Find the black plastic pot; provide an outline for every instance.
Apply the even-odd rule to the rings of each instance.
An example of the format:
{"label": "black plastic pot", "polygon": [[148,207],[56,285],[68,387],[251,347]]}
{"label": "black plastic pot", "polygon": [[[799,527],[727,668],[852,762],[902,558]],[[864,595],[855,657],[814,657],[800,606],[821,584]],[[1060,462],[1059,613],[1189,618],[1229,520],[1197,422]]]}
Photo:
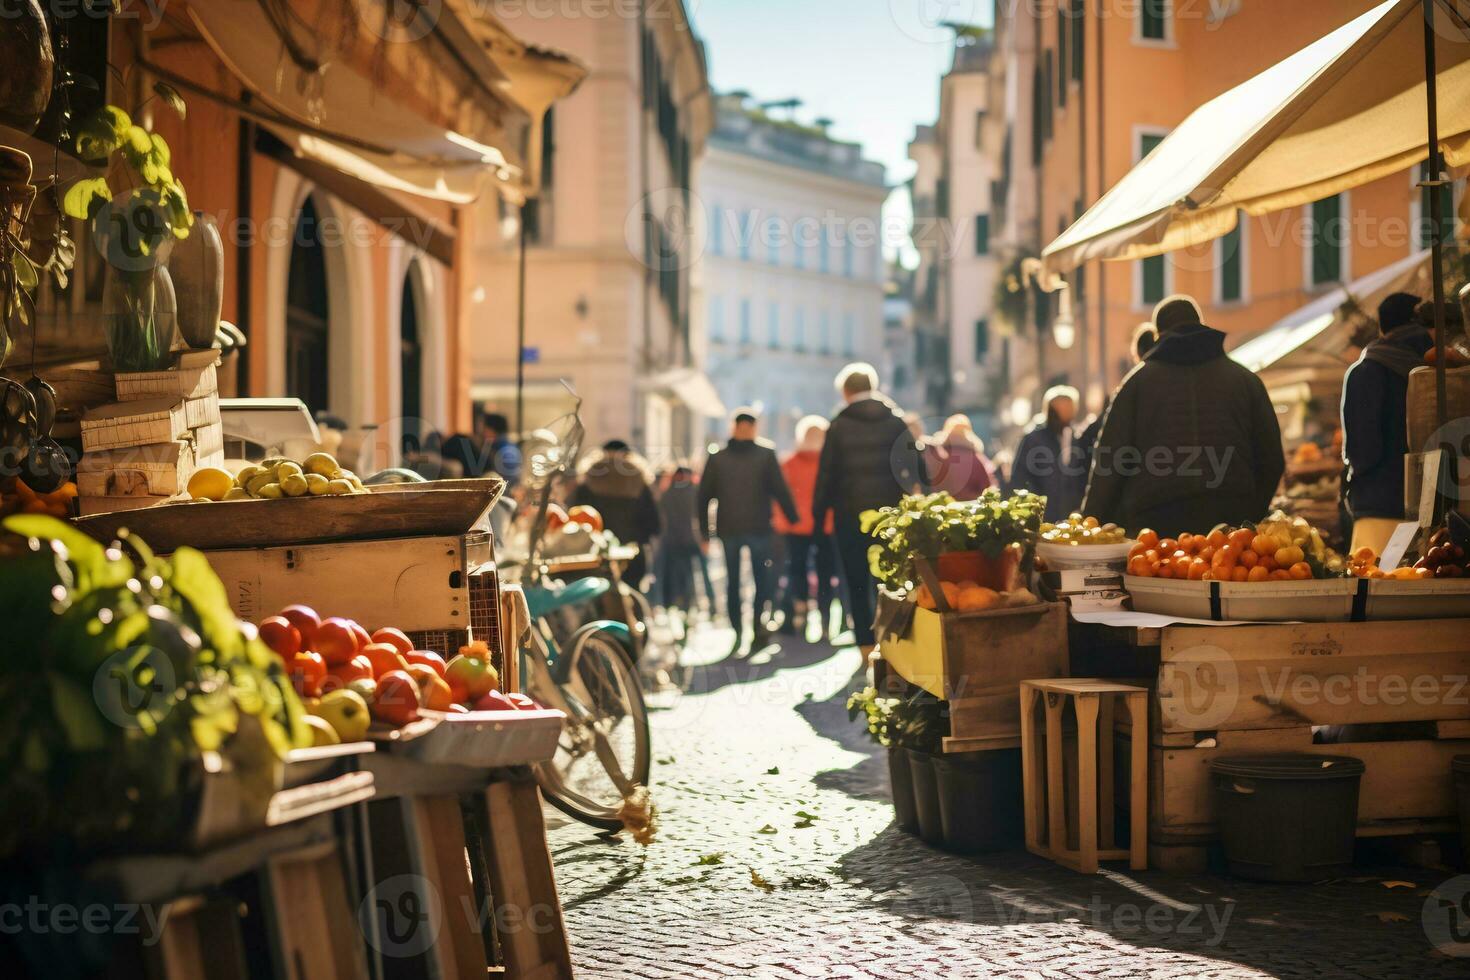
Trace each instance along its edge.
{"label": "black plastic pot", "polygon": [[962,853],[973,853],[1005,849],[1019,844],[1023,836],[1023,787],[1020,749],[1010,749],[934,757],[933,763],[938,791],[945,848]]}
{"label": "black plastic pot", "polygon": [[1356,831],[1359,789],[1364,763],[1356,758],[1305,753],[1233,757],[1214,760],[1212,772],[1217,819],[1229,870],[1240,876],[1259,880],[1283,882],[1312,882],[1338,874],[1352,864]]}
{"label": "black plastic pot", "polygon": [[1463,865],[1470,869],[1470,755],[1455,756],[1452,762],[1452,769],[1455,791],[1457,799]]}
{"label": "black plastic pot", "polygon": [[897,747],[889,747],[888,752],[888,765],[896,822],[899,829],[909,833],[917,832],[919,827],[914,788],[907,750]]}
{"label": "black plastic pot", "polygon": [[934,757],[927,753],[911,749],[907,750],[913,788],[919,837],[925,842],[936,846],[943,844],[943,828],[936,777],[933,763]]}

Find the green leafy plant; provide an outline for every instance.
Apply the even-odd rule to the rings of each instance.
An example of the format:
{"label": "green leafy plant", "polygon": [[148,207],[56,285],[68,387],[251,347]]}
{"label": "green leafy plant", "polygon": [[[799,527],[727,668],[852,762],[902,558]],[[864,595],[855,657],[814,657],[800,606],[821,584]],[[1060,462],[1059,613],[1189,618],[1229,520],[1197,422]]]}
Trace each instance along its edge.
{"label": "green leafy plant", "polygon": [[936,755],[941,751],[943,738],[950,732],[946,704],[925,690],[917,689],[908,697],[897,701],[890,714],[890,724],[894,745]]}
{"label": "green leafy plant", "polygon": [[62,858],[112,849],[176,846],[190,816],[206,753],[222,753],[254,798],[274,791],[279,765],[290,749],[311,744],[303,710],[281,660],[236,621],[223,586],[201,553],[185,548],[162,560],[132,537],[106,548],[59,520],[20,514],[4,520],[3,528],[19,538],[0,538],[0,618],[7,632],[7,656],[0,659],[0,696],[9,707],[0,717],[0,755],[11,762],[0,773],[0,811],[12,816],[0,825],[0,859],[19,853]]}
{"label": "green leafy plant", "polygon": [[1045,498],[1023,490],[1007,498],[992,488],[973,501],[956,501],[947,493],[905,497],[898,506],[865,513],[861,517],[863,531],[878,541],[869,550],[870,569],[876,578],[893,591],[908,591],[918,582],[915,560],[954,552],[977,551],[996,559],[1008,548],[1020,547],[1029,555],[1039,531],[1045,508]]}
{"label": "green leafy plant", "polygon": [[883,747],[890,747],[893,743],[892,719],[894,710],[899,704],[899,699],[880,696],[876,688],[870,686],[861,691],[852,693],[846,703],[849,718],[851,722],[863,717],[867,733],[874,742]]}

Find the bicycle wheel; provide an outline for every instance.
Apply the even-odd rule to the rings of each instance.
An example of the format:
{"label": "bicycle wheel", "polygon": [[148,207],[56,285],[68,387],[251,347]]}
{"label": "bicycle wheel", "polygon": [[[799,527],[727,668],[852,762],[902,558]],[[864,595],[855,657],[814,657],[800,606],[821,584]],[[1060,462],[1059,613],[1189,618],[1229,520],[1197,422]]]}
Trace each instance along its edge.
{"label": "bicycle wheel", "polygon": [[[625,797],[638,785],[647,785],[652,764],[647,714],[636,671],[617,635],[593,625],[580,631],[554,667],[555,692],[533,695],[544,704],[561,708],[568,714],[554,758],[537,766],[537,777],[550,803],[574,818],[600,829],[616,830],[623,826],[618,814]],[[535,672],[531,677],[545,677],[545,672]]]}

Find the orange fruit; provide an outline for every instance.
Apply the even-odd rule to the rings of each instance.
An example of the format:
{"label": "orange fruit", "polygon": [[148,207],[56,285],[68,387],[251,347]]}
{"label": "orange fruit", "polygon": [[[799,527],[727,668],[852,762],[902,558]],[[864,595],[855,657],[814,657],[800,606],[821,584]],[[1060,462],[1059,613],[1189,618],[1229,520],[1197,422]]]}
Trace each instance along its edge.
{"label": "orange fruit", "polygon": [[1250,569],[1242,565],[1238,565],[1231,571],[1231,580],[1234,582],[1244,582],[1248,581]]}
{"label": "orange fruit", "polygon": [[1257,534],[1253,539],[1251,545],[1252,549],[1262,556],[1274,555],[1280,547],[1274,536],[1267,534]]}
{"label": "orange fruit", "polygon": [[1157,562],[1158,573],[1159,577],[1168,578],[1172,578],[1172,571],[1174,562],[1170,557]]}
{"label": "orange fruit", "polygon": [[1214,581],[1218,579],[1213,570],[1207,571],[1200,577],[1202,581]]}
{"label": "orange fruit", "polygon": [[1270,580],[1275,581],[1290,581],[1292,577],[1288,570],[1278,568],[1270,573]]}
{"label": "orange fruit", "polygon": [[1136,557],[1142,556],[1147,549],[1145,545],[1141,543],[1137,543],[1128,551],[1128,558],[1131,560]]}
{"label": "orange fruit", "polygon": [[1206,544],[1204,547],[1197,549],[1197,556],[1207,561],[1211,561],[1217,549],[1214,546]]}
{"label": "orange fruit", "polygon": [[376,643],[370,643],[361,652],[371,663],[374,677],[379,678],[392,671],[402,671],[407,673],[408,663],[395,647],[386,644]]}
{"label": "orange fruit", "polygon": [[1211,559],[1212,567],[1227,569],[1231,569],[1237,564],[1238,552],[1234,546],[1227,543],[1214,551]]}
{"label": "orange fruit", "polygon": [[1269,572],[1273,572],[1279,569],[1279,565],[1272,554],[1260,557],[1257,567],[1264,567]]}
{"label": "orange fruit", "polygon": [[1238,558],[1239,563],[1248,569],[1253,567],[1259,562],[1260,556],[1253,550],[1248,548],[1241,553]]}
{"label": "orange fruit", "polygon": [[1217,529],[1211,531],[1207,536],[1207,544],[1217,550],[1230,542],[1228,536],[1223,530]]}
{"label": "orange fruit", "polygon": [[1304,561],[1300,561],[1291,565],[1288,570],[1290,577],[1294,580],[1309,580],[1313,578],[1312,567]]}
{"label": "orange fruit", "polygon": [[1159,541],[1158,546],[1160,551],[1167,554],[1171,554],[1178,549],[1178,540],[1171,538],[1164,538]]}
{"label": "orange fruit", "polygon": [[1153,573],[1150,565],[1142,553],[1130,557],[1128,564],[1128,574],[1133,576],[1146,577],[1151,577]]}
{"label": "orange fruit", "polygon": [[1247,581],[1253,583],[1258,583],[1268,581],[1270,577],[1270,571],[1260,564],[1249,570]]}
{"label": "orange fruit", "polygon": [[1152,529],[1145,528],[1140,531],[1137,536],[1137,540],[1147,549],[1156,548],[1160,543],[1159,535]]}
{"label": "orange fruit", "polygon": [[1304,560],[1305,556],[1301,548],[1293,545],[1289,545],[1278,549],[1274,556],[1277,565],[1283,568],[1288,568]]}
{"label": "orange fruit", "polygon": [[1188,576],[1189,580],[1197,581],[1201,579],[1205,573],[1209,570],[1209,566],[1208,562],[1201,558],[1195,558],[1190,563],[1188,567]]}
{"label": "orange fruit", "polygon": [[921,608],[932,611],[936,609],[937,605],[933,596],[927,586],[921,584],[915,592],[915,598],[917,605]]}
{"label": "orange fruit", "polygon": [[1161,552],[1156,549],[1150,549],[1145,552],[1145,559],[1152,564],[1157,565],[1163,557]]}
{"label": "orange fruit", "polygon": [[1237,550],[1243,552],[1249,549],[1256,533],[1251,528],[1241,528],[1230,532],[1226,535],[1229,543],[1235,546]]}
{"label": "orange fruit", "polygon": [[1187,532],[1179,534],[1178,543],[1178,547],[1183,550],[1192,552],[1193,548],[1193,535]]}
{"label": "orange fruit", "polygon": [[1372,565],[1376,560],[1377,556],[1373,548],[1367,546],[1363,546],[1356,550],[1351,557],[1354,563],[1366,565]]}

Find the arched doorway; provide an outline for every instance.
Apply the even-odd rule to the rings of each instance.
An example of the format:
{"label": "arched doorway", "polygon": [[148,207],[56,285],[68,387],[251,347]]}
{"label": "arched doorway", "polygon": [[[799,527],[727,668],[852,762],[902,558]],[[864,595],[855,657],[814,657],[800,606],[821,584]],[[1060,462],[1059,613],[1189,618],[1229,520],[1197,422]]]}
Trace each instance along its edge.
{"label": "arched doorway", "polygon": [[423,373],[425,349],[421,325],[426,322],[421,316],[419,291],[415,283],[414,269],[410,267],[402,282],[400,317],[400,414],[402,421],[402,437],[406,446],[419,447],[423,436]]}
{"label": "arched doorway", "polygon": [[327,272],[318,211],[311,196],[302,203],[295,223],[288,276],[285,357],[285,388],[287,396],[300,398],[314,414],[327,410],[331,403],[329,325],[330,311]]}

